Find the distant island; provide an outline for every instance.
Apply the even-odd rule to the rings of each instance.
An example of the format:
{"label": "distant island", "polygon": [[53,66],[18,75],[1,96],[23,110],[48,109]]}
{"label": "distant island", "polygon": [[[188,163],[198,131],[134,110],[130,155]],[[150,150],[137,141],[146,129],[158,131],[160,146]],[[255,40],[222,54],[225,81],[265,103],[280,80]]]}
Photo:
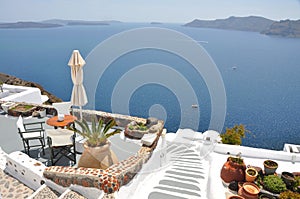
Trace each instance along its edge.
{"label": "distant island", "polygon": [[158,22],[150,22],[151,25],[160,25],[164,23]]}
{"label": "distant island", "polygon": [[109,25],[112,23],[122,23],[119,21],[94,21],[74,20],[65,20],[57,19],[53,19],[51,20],[47,20],[39,22],[26,22],[6,23],[0,23],[0,28],[53,28],[65,26],[85,25]]}
{"label": "distant island", "polygon": [[52,19],[48,20],[40,21],[43,23],[55,24],[59,24],[64,26],[69,25],[109,25],[115,23],[122,23],[122,22],[114,20],[100,21],[93,21],[77,20],[72,20],[56,19]]}
{"label": "distant island", "polygon": [[259,32],[262,34],[294,38],[300,38],[300,20],[295,21],[289,20],[274,21],[266,18],[255,16],[251,16],[247,17],[230,17],[226,19],[208,20],[200,20],[196,19],[191,22],[183,25],[188,27],[211,28],[224,29],[231,30],[248,31]]}
{"label": "distant island", "polygon": [[[300,38],[300,20],[286,20],[276,21],[272,20],[262,17],[257,16],[241,17],[235,17],[233,16],[226,19],[206,20],[202,20],[196,19],[191,22],[185,24],[182,26],[191,27],[206,28],[225,29],[230,30],[249,31],[258,32],[262,34],[273,36],[287,37],[292,38]],[[95,21],[73,20],[51,19],[38,22],[27,22],[5,23],[0,23],[0,29],[7,28],[53,28],[65,26],[73,26],[82,25],[89,26],[108,25],[123,22],[114,20],[104,21]],[[157,25],[162,24],[161,22],[150,22],[151,25]]]}
{"label": "distant island", "polygon": [[15,23],[0,23],[0,28],[49,28],[60,27],[63,25],[55,24],[42,23],[36,22],[17,22]]}

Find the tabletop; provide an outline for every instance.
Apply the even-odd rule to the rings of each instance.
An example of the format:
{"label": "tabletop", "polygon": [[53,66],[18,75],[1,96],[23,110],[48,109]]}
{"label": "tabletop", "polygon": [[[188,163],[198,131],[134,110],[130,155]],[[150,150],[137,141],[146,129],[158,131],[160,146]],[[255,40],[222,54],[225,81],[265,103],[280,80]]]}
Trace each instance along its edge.
{"label": "tabletop", "polygon": [[46,122],[47,124],[51,126],[64,128],[64,127],[69,125],[73,123],[77,118],[75,116],[71,115],[64,115],[64,119],[63,121],[59,121],[58,118],[58,116],[53,116],[55,117],[49,118]]}

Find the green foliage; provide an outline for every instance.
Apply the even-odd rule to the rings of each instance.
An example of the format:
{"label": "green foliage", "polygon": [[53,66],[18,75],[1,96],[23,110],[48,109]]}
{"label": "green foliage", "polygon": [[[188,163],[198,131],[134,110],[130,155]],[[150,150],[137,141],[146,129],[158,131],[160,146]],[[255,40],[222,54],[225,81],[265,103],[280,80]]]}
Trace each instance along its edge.
{"label": "green foliage", "polygon": [[81,130],[75,129],[73,128],[74,131],[82,136],[87,139],[87,145],[91,147],[100,146],[104,145],[107,141],[108,140],[106,139],[115,134],[120,133],[120,129],[117,129],[112,132],[108,132],[112,127],[116,125],[116,123],[114,119],[110,119],[105,125],[103,120],[96,121],[98,120],[94,117],[92,120],[91,127],[88,125],[87,121],[83,119],[82,121],[76,120],[75,123],[79,125],[81,128]]}
{"label": "green foliage", "polygon": [[246,137],[245,136],[245,133],[249,132],[251,132],[247,130],[243,124],[239,124],[241,125],[235,125],[234,127],[230,128],[226,128],[226,129],[225,133],[220,135],[222,139],[222,143],[227,144],[237,145],[241,145],[242,143],[242,138]]}
{"label": "green foliage", "polygon": [[274,161],[270,160],[266,160],[265,162],[264,160],[264,164],[271,168],[277,168],[278,167],[278,163],[277,163]]}
{"label": "green foliage", "polygon": [[265,176],[263,180],[264,188],[268,190],[273,193],[278,193],[278,194],[287,190],[286,185],[280,177],[275,175],[267,175],[269,176]]}
{"label": "green foliage", "polygon": [[35,106],[31,105],[26,105],[20,104],[16,106],[11,109],[12,110],[17,110],[26,111],[31,109]]}
{"label": "green foliage", "polygon": [[240,164],[240,165],[244,163],[243,159],[241,157],[241,153],[238,153],[235,157],[231,156],[230,155],[229,160],[235,163]]}
{"label": "green foliage", "polygon": [[136,125],[131,125],[131,124],[128,126],[129,130],[134,130],[147,131],[148,129],[148,128],[145,124],[141,123],[137,123]]}
{"label": "green foliage", "polygon": [[0,91],[3,92],[3,83],[0,79]]}
{"label": "green foliage", "polygon": [[300,199],[300,194],[295,192],[293,192],[289,190],[281,193],[280,192],[279,199]]}
{"label": "green foliage", "polygon": [[293,187],[294,191],[296,191],[300,192],[300,176],[296,176],[294,177],[295,179],[295,184],[294,182]]}

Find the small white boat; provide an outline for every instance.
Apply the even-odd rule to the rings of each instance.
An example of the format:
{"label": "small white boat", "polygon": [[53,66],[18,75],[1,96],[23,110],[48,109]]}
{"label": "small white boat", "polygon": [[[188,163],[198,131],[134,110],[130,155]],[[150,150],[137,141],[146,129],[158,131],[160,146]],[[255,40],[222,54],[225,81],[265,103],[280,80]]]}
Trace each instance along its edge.
{"label": "small white boat", "polygon": [[235,70],[238,68],[235,66],[233,66],[232,69]]}
{"label": "small white boat", "polygon": [[197,104],[193,104],[192,107],[193,108],[198,108],[198,105]]}

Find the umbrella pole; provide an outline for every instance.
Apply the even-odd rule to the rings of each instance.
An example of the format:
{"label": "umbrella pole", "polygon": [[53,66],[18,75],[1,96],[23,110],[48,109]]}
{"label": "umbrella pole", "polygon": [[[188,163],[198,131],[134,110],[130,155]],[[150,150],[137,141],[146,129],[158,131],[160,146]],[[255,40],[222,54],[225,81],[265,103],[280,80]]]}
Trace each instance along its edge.
{"label": "umbrella pole", "polygon": [[80,106],[80,121],[82,121],[82,106]]}

